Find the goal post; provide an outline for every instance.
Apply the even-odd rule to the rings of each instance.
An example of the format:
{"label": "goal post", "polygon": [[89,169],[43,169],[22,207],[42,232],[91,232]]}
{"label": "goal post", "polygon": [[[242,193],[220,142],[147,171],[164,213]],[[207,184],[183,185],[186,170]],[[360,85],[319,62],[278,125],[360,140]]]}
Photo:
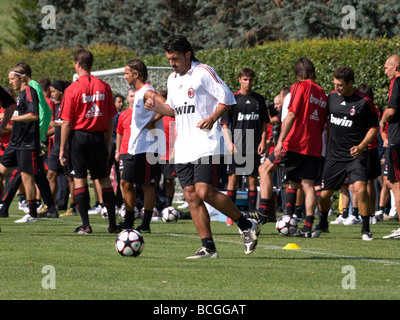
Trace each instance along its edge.
{"label": "goal post", "polygon": [[[127,96],[128,91],[130,87],[124,78],[125,67],[119,68],[111,69],[95,71],[91,72],[92,75],[97,77],[109,84],[113,93],[117,93],[125,97]],[[170,67],[151,67],[147,67],[148,71],[148,82],[157,90],[167,90],[167,81],[169,74],[174,70]],[[73,76],[73,81],[75,81],[79,78],[76,72]]]}

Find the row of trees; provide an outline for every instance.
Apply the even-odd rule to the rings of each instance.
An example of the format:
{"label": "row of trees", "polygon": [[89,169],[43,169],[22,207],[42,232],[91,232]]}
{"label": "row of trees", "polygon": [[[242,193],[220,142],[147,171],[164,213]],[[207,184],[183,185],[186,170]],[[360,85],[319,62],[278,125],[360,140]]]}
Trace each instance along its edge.
{"label": "row of trees", "polygon": [[161,0],[136,1],[132,0],[57,0],[53,5],[56,12],[55,29],[43,29],[42,19],[47,15],[40,9],[49,4],[47,0],[18,0],[14,9],[14,18],[18,26],[17,37],[19,44],[35,50],[49,50],[98,44],[112,44],[136,51],[140,54],[156,54],[161,52],[161,44],[171,34],[185,34],[193,44],[196,50],[214,48],[236,48],[246,46],[253,46],[267,41],[326,37],[361,37],[371,39],[384,36],[391,38],[400,34],[400,0],[319,0],[315,1],[293,0]]}

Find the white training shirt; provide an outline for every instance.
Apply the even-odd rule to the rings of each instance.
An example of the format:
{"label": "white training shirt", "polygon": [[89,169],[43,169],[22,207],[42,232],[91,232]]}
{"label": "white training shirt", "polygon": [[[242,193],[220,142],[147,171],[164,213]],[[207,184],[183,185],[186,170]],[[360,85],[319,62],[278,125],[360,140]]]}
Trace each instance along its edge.
{"label": "white training shirt", "polygon": [[221,154],[221,144],[224,140],[220,121],[216,122],[211,130],[202,130],[197,127],[198,122],[210,116],[214,111],[219,103],[226,105],[233,105],[237,103],[233,94],[227,86],[219,77],[213,68],[198,62],[192,62],[191,68],[185,75],[181,76],[176,73],[172,73],[168,79],[168,94],[166,105],[170,106],[175,112],[175,122],[177,135],[175,143],[175,163],[186,163],[198,160],[202,157]]}
{"label": "white training shirt", "polygon": [[160,155],[165,154],[165,137],[163,129],[163,123],[162,119],[158,120],[155,125],[156,129],[148,130],[145,126],[156,116],[156,112],[145,109],[144,94],[149,90],[156,91],[150,84],[146,83],[136,91],[133,105],[131,127],[131,133],[128,148],[128,153],[132,155],[149,152],[154,153],[158,152]]}

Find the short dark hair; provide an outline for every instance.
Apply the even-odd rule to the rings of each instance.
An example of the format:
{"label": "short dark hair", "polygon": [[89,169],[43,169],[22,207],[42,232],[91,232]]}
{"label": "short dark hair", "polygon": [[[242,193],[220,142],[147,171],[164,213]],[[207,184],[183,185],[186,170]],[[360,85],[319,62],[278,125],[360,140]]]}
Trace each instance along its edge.
{"label": "short dark hair", "polygon": [[94,58],[93,59],[93,55],[89,50],[85,49],[78,49],[74,54],[73,56],[74,62],[79,62],[81,68],[87,71],[90,71],[92,67]]}
{"label": "short dark hair", "polygon": [[239,73],[239,78],[245,76],[247,76],[253,78],[255,77],[255,73],[254,72],[251,68],[245,67],[244,68],[243,67]]}
{"label": "short dark hair", "polygon": [[27,78],[31,78],[32,76],[32,71],[30,65],[25,62],[21,62],[19,63],[14,67],[19,67],[24,69],[24,74]]}
{"label": "short dark hair", "polygon": [[187,39],[187,38],[182,35],[174,35],[170,37],[169,38],[166,43],[164,43],[163,47],[164,51],[169,52],[167,53],[176,52],[180,52],[184,54],[190,51],[191,53],[191,61],[198,61],[198,60],[195,56],[193,49],[190,43]]}
{"label": "short dark hair", "polygon": [[373,102],[374,98],[374,94],[372,88],[368,84],[364,84],[359,85],[357,89],[357,90],[361,92],[371,99]]}
{"label": "short dark hair", "polygon": [[305,57],[301,57],[295,64],[294,68],[294,72],[298,78],[303,79],[309,79],[314,80],[316,79],[315,68],[313,62],[309,59]]}
{"label": "short dark hair", "polygon": [[42,77],[44,78],[41,78],[38,82],[44,92],[45,91],[51,86],[51,80],[46,77]]}
{"label": "short dark hair", "polygon": [[335,70],[333,75],[335,79],[337,79],[344,80],[347,85],[350,81],[352,81],[354,82],[355,78],[354,77],[354,73],[353,69],[347,66],[341,66]]}
{"label": "short dark hair", "polygon": [[136,59],[132,59],[126,63],[126,67],[127,66],[133,70],[136,70],[139,74],[140,79],[144,82],[146,82],[148,77],[148,71],[146,65],[140,60]]}
{"label": "short dark hair", "polygon": [[121,94],[117,93],[113,96],[114,103],[118,97],[119,98],[120,98],[124,103],[125,99]]}

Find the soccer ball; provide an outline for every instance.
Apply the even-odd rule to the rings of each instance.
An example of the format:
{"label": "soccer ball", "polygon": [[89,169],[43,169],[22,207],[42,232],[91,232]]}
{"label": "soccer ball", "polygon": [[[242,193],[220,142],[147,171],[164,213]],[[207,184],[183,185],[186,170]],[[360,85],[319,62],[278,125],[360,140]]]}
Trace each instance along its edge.
{"label": "soccer ball", "polygon": [[280,235],[288,236],[289,234],[293,234],[297,229],[297,222],[295,219],[288,215],[282,215],[284,216],[280,217],[276,223],[276,229]]}
{"label": "soccer ball", "polygon": [[142,252],[144,247],[144,241],[143,237],[139,231],[131,229],[127,229],[118,234],[115,245],[117,252],[123,256],[131,256],[135,257],[139,256]]}
{"label": "soccer ball", "polygon": [[[126,210],[125,205],[122,205],[121,210],[120,208],[119,213],[122,219],[125,219],[126,214]],[[137,219],[139,218],[140,213],[137,207],[135,205],[134,210],[134,218]]]}
{"label": "soccer ball", "polygon": [[173,207],[174,206],[170,206],[165,208],[162,210],[162,215],[161,215],[163,223],[164,222],[177,222],[179,218],[179,214],[178,210]]}
{"label": "soccer ball", "polygon": [[[247,219],[255,223],[256,235],[258,236],[261,232],[261,226],[259,222],[256,219],[250,218]],[[238,230],[241,237],[243,237],[243,233],[241,229],[239,227]]]}

